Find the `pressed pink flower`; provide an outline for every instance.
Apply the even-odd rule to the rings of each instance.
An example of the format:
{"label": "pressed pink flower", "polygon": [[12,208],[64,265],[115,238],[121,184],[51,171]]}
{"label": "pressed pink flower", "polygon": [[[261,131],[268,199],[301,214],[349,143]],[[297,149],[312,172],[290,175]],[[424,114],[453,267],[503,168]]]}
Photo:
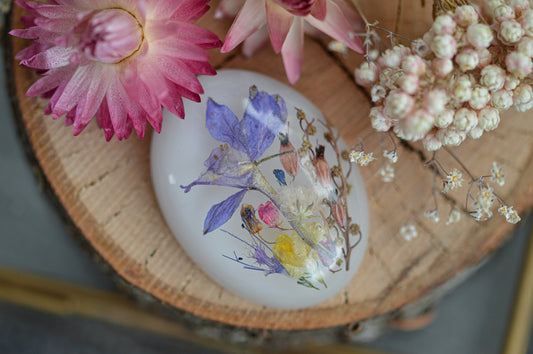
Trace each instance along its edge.
{"label": "pressed pink flower", "polygon": [[[361,42],[354,32],[363,31],[364,25],[362,20],[355,11],[341,1],[335,0],[246,0],[243,5],[228,33],[221,51],[228,52],[244,41],[243,50],[244,55],[252,55],[266,40],[268,35],[276,53],[281,53],[289,82],[295,83],[300,76],[303,57],[303,45],[304,21],[320,31],[325,33],[336,40],[344,43],[351,49],[359,53],[363,53],[363,47]],[[231,15],[231,11],[226,9],[233,9],[244,0],[222,0],[219,6],[218,17],[225,17]],[[263,28],[266,24],[268,28],[268,32]]]}
{"label": "pressed pink flower", "polygon": [[119,140],[128,137],[133,128],[141,138],[145,135],[146,120],[160,133],[162,122],[162,106],[183,119],[184,115],[182,97],[198,102],[203,90],[195,74],[213,75],[217,73],[208,63],[209,55],[204,50],[220,46],[221,42],[213,33],[192,24],[208,10],[208,0],[50,0],[46,4],[25,0],[16,0],[17,4],[31,14],[20,19],[27,29],[11,30],[12,35],[33,40],[33,44],[18,53],[16,57],[23,66],[43,73],[43,77],[30,87],[26,95],[30,97],[41,95],[51,99],[45,111],[56,119],[65,115],[65,125],[73,125],[73,135],[78,135],[95,116],[109,141],[115,133]]}
{"label": "pressed pink flower", "polygon": [[268,201],[264,204],[260,204],[258,210],[258,214],[261,220],[271,228],[279,228],[280,222],[280,218],[278,209],[274,205],[271,201]]}

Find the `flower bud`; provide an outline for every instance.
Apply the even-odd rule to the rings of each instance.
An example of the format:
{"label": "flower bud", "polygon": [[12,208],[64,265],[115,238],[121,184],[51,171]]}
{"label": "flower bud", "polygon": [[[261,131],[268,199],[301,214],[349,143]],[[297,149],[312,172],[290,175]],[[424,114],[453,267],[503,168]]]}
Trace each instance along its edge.
{"label": "flower bud", "polygon": [[290,141],[289,142],[288,134],[280,134],[280,155],[279,157],[283,167],[288,174],[293,177],[297,175],[299,168],[299,154]]}
{"label": "flower bud", "polygon": [[257,219],[255,215],[255,210],[253,206],[249,205],[243,204],[241,208],[241,219],[246,230],[252,234],[258,234],[262,229],[262,225]]}
{"label": "flower bud", "polygon": [[346,214],[344,206],[341,201],[340,198],[339,200],[333,203],[331,203],[331,213],[334,219],[341,228],[344,229],[346,228]]}
{"label": "flower bud", "polygon": [[280,218],[278,209],[274,205],[271,201],[268,201],[264,204],[260,204],[258,208],[258,214],[261,220],[271,228],[278,228],[280,224]]}
{"label": "flower bud", "polygon": [[311,11],[314,4],[315,4],[315,0],[272,0],[292,14],[298,16],[304,16],[308,15]]}
{"label": "flower bud", "polygon": [[313,161],[313,165],[314,165],[317,178],[320,184],[325,188],[331,188],[331,171],[327,162],[324,155],[325,149],[324,145],[320,145],[315,149],[316,153]]}

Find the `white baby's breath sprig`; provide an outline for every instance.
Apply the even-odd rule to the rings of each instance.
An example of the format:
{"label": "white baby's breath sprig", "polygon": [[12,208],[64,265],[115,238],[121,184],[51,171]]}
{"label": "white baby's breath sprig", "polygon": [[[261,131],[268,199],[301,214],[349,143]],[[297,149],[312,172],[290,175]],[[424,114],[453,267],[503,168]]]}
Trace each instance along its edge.
{"label": "white baby's breath sprig", "polygon": [[503,186],[505,183],[505,175],[502,168],[498,163],[494,161],[493,166],[491,170],[491,180],[496,183],[500,186]]}
{"label": "white baby's breath sprig", "polygon": [[410,241],[418,236],[418,232],[414,224],[406,224],[401,227],[399,233],[400,231],[400,235],[407,241]]}

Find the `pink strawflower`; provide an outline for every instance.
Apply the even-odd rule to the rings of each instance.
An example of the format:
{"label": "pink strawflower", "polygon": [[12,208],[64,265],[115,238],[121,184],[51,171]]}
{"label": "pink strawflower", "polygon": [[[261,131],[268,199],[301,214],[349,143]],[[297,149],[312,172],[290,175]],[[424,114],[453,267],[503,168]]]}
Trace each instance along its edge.
{"label": "pink strawflower", "polygon": [[258,214],[261,220],[271,228],[279,228],[281,222],[278,209],[274,205],[271,201],[268,201],[264,204],[260,204],[258,210]]}
{"label": "pink strawflower", "polygon": [[208,10],[208,0],[49,0],[45,4],[26,0],[15,0],[17,4],[31,14],[21,19],[27,29],[17,29],[10,32],[14,36],[34,40],[33,44],[16,55],[23,66],[43,73],[43,77],[30,87],[26,95],[30,97],[42,95],[51,99],[45,111],[56,119],[66,114],[65,125],[73,124],[73,135],[78,135],[95,116],[109,141],[115,133],[119,140],[128,137],[133,128],[141,138],[145,135],[146,120],[160,133],[162,122],[162,106],[183,119],[184,115],[182,96],[198,102],[203,90],[195,74],[215,75],[215,71],[208,63],[209,55],[204,50],[220,46],[221,42],[213,33],[192,24]]}
{"label": "pink strawflower", "polygon": [[[269,35],[275,53],[281,53],[289,82],[293,84],[297,81],[300,75],[303,58],[303,45],[304,21],[320,31],[345,44],[351,49],[362,54],[364,49],[361,42],[354,32],[362,32],[364,28],[363,21],[354,10],[341,1],[335,0],[246,0],[243,5],[228,33],[221,51],[224,53],[232,50],[244,40],[243,53],[250,56],[263,45]],[[235,5],[243,2],[243,0],[222,0],[217,13],[217,17],[225,17],[232,12],[226,9],[232,9]],[[266,24],[268,28],[268,32],[263,28]]]}

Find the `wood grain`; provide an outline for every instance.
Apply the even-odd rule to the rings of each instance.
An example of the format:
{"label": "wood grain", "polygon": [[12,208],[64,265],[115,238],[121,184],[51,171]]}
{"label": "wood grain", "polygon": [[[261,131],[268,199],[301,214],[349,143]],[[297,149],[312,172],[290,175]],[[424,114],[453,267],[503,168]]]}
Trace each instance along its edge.
{"label": "wood grain", "polygon": [[[78,138],[62,123],[42,114],[46,99],[24,97],[26,90],[36,79],[36,75],[14,64],[13,81],[21,117],[36,158],[60,201],[92,247],[129,283],[169,305],[206,319],[248,328],[290,330],[323,328],[341,325],[385,314],[421,298],[497,249],[511,235],[512,227],[499,216],[480,224],[464,216],[458,224],[445,226],[443,221],[435,225],[421,215],[428,209],[433,176],[424,165],[421,151],[401,147],[394,183],[382,183],[378,173],[379,162],[363,170],[370,204],[371,224],[368,252],[358,273],[344,290],[323,304],[304,310],[288,311],[274,310],[253,304],[229,293],[214,283],[195,267],[174,239],[162,218],[151,186],[149,166],[150,133],[143,141],[133,136],[126,141],[105,142],[103,133],[92,122]],[[366,95],[354,83],[351,74],[360,57],[354,54],[345,57],[332,55],[320,41],[306,39],[302,77],[294,87],[316,104],[338,129],[350,145],[371,131],[367,116],[370,107]],[[523,214],[532,205],[533,187],[532,149],[533,145],[533,127],[527,114],[507,113],[497,130],[477,140],[464,143],[456,152],[475,174],[487,174],[493,160],[499,161],[506,171],[507,183],[500,191],[501,196]],[[363,0],[362,6],[370,20],[381,19],[381,26],[391,28],[398,26],[400,32],[414,38],[426,30],[431,20],[431,3],[422,8],[418,1],[405,1],[399,10],[397,0]],[[268,45],[252,58],[244,58],[237,52],[224,55],[212,50],[212,64],[220,68],[243,68],[263,73],[286,83],[281,60]],[[464,194],[456,193],[447,198],[439,197],[439,206],[442,220],[453,204],[463,205]],[[212,9],[200,22],[223,37],[230,23],[214,21]],[[418,226],[419,237],[407,243],[397,232],[408,220]],[[10,38],[14,54],[27,45],[24,41]],[[20,9],[14,8],[11,25],[19,27]],[[443,159],[443,163],[452,165],[452,161]]]}

